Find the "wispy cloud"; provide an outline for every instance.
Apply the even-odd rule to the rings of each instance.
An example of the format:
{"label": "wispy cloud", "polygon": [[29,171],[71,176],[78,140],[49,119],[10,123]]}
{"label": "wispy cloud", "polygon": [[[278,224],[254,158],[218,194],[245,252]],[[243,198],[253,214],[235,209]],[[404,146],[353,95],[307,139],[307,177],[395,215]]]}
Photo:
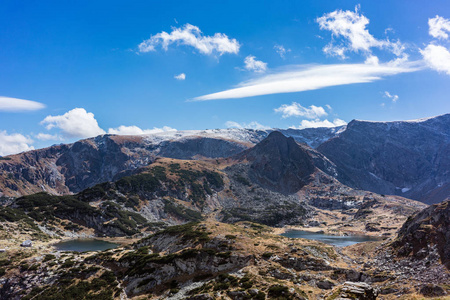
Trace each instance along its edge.
{"label": "wispy cloud", "polygon": [[56,134],[52,135],[52,134],[43,133],[39,133],[35,136],[38,140],[45,141],[49,141],[54,140],[52,141],[58,140],[62,140],[62,138]]}
{"label": "wispy cloud", "polygon": [[168,33],[164,31],[152,36],[148,39],[143,41],[138,47],[140,52],[144,53],[147,52],[155,51],[157,46],[161,46],[166,51],[171,44],[184,45],[193,47],[203,54],[208,55],[217,53],[221,55],[226,53],[237,54],[240,48],[240,43],[235,39],[230,39],[226,34],[220,33],[216,33],[212,36],[205,36],[198,27],[190,24],[186,24],[180,28],[172,27],[172,31]]}
{"label": "wispy cloud", "polygon": [[30,138],[21,134],[16,133],[12,134],[8,134],[7,131],[0,131],[0,156],[8,155],[17,153],[25,151],[33,150],[35,148],[31,145],[34,141]]}
{"label": "wispy cloud", "polygon": [[235,128],[244,129],[242,128],[251,129],[257,129],[261,130],[270,129],[270,127],[263,125],[255,121],[247,123],[240,123],[233,121],[227,121],[224,125],[228,128]]}
{"label": "wispy cloud", "polygon": [[390,63],[380,64],[345,64],[323,65],[291,66],[286,69],[252,80],[240,83],[238,87],[215,93],[205,95],[194,98],[193,101],[201,101],[250,97],[273,94],[299,92],[324,88],[334,86],[345,85],[359,83],[367,83],[382,79],[388,76],[419,70],[419,67],[417,63],[410,62],[398,65]]}
{"label": "wispy cloud", "polygon": [[257,73],[262,73],[266,71],[267,69],[267,63],[266,63],[262,61],[258,60],[257,61],[255,56],[250,55],[246,57],[244,61],[246,70],[253,71]]}
{"label": "wispy cloud", "polygon": [[152,134],[164,132],[177,131],[176,129],[166,126],[159,128],[154,127],[153,129],[142,129],[137,126],[125,126],[123,125],[116,128],[110,128],[108,131],[109,134],[126,135],[135,135]]}
{"label": "wispy cloud", "polygon": [[178,80],[182,80],[181,81],[186,79],[186,74],[184,73],[180,73],[182,74],[175,75],[174,78]]}
{"label": "wispy cloud", "polygon": [[291,49],[286,49],[283,45],[279,45],[277,43],[274,47],[275,51],[279,54],[280,57],[284,59],[286,54],[286,53],[291,52]]}
{"label": "wispy cloud", "polygon": [[343,120],[339,119],[335,119],[332,121],[326,120],[328,119],[322,120],[317,119],[315,120],[302,120],[300,126],[293,126],[289,128],[299,129],[310,128],[329,127],[327,128],[342,126],[348,124]]}
{"label": "wispy cloud", "polygon": [[397,95],[391,94],[390,92],[386,91],[384,93],[384,97],[391,99],[393,103],[394,102],[395,103],[399,98],[399,96]]}
{"label": "wispy cloud", "polygon": [[39,110],[45,108],[45,105],[39,102],[28,100],[13,98],[0,96],[0,111],[13,112],[30,111]]}
{"label": "wispy cloud", "polygon": [[327,113],[323,107],[319,107],[314,105],[312,105],[308,108],[302,106],[298,103],[294,102],[290,105],[284,104],[278,108],[274,109],[275,112],[280,113],[282,114],[282,118],[295,117],[302,117],[306,118],[313,119],[319,118],[327,115]]}

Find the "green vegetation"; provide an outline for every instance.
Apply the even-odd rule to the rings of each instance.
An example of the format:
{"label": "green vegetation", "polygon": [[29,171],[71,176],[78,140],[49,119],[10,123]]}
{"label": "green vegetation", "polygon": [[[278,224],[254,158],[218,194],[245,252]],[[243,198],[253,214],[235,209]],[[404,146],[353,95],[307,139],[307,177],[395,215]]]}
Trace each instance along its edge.
{"label": "green vegetation", "polygon": [[249,182],[248,179],[238,174],[238,175],[233,176],[235,177],[233,178],[240,183],[247,186],[251,186],[250,180]]}
{"label": "green vegetation", "polygon": [[8,207],[0,207],[0,222],[17,222],[21,221],[28,225],[33,229],[40,232],[40,230],[32,219],[22,211],[21,210]]}
{"label": "green vegetation", "polygon": [[145,238],[140,241],[144,241],[156,236],[161,235],[169,235],[173,236],[178,235],[182,237],[182,241],[185,242],[189,241],[202,243],[207,242],[211,239],[205,231],[198,228],[199,222],[191,222],[189,223],[175,226],[171,226],[163,230],[156,233],[149,237]]}
{"label": "green vegetation", "polygon": [[74,214],[95,216],[100,214],[97,209],[93,208],[89,204],[79,200],[74,196],[70,195],[64,196],[55,196],[42,192],[35,194],[22,197],[17,199],[16,204],[17,206],[27,212],[28,216],[39,222],[53,220],[57,217],[64,219],[69,218]]}
{"label": "green vegetation", "polygon": [[200,212],[195,211],[185,207],[181,205],[178,205],[172,201],[166,200],[164,202],[164,211],[167,213],[190,222],[193,222],[202,220],[203,218]]}
{"label": "green vegetation", "polygon": [[75,282],[74,278],[66,278],[51,286],[33,288],[31,292],[21,299],[28,300],[58,300],[63,299],[86,300],[112,300],[114,293],[118,290],[116,277],[113,272],[105,271],[100,277],[92,279],[92,281],[82,280],[76,283]]}
{"label": "green vegetation", "polygon": [[270,226],[277,226],[280,222],[288,220],[295,220],[300,218],[305,214],[306,210],[300,205],[299,205],[293,203],[289,204],[281,204],[277,206],[268,206],[261,211],[250,208],[233,208],[223,212],[224,216],[223,222],[230,222],[230,218],[234,221],[242,220],[243,221],[249,221],[258,223]]}

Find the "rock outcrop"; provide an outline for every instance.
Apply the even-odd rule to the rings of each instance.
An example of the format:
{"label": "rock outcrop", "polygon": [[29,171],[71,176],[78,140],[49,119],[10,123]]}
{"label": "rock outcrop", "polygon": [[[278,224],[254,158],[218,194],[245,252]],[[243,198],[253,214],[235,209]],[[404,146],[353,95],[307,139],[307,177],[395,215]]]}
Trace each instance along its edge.
{"label": "rock outcrop", "polygon": [[430,206],[407,220],[399,231],[397,240],[393,243],[393,247],[397,250],[399,255],[405,257],[411,255],[419,260],[424,259],[433,254],[436,249],[442,263],[450,270],[450,200]]}

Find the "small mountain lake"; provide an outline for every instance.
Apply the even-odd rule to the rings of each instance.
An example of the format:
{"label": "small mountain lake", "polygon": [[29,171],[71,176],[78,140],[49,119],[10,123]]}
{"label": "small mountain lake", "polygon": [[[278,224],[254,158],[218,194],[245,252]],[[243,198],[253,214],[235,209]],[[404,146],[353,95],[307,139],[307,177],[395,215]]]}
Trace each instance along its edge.
{"label": "small mountain lake", "polygon": [[53,245],[57,250],[62,251],[73,251],[77,252],[94,251],[102,251],[115,248],[119,246],[119,244],[109,242],[100,240],[92,239],[76,239],[74,240],[63,241]]}
{"label": "small mountain lake", "polygon": [[340,236],[328,235],[320,233],[311,232],[298,230],[290,230],[280,235],[290,238],[302,238],[306,239],[315,240],[336,246],[343,247],[352,245],[358,243],[372,241],[378,241],[382,239],[381,237],[367,236]]}

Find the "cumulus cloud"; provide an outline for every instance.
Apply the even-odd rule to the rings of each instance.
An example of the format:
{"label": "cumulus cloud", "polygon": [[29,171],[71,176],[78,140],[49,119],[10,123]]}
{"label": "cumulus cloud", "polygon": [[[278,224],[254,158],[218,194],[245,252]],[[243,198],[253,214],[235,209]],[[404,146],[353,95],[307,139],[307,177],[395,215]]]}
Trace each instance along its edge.
{"label": "cumulus cloud", "polygon": [[99,127],[97,120],[95,118],[93,113],[88,112],[83,108],[76,108],[69,111],[62,115],[53,116],[49,115],[40,124],[45,125],[48,130],[55,128],[59,129],[64,137],[69,138],[86,138],[95,136],[100,135],[105,133],[105,131]]}
{"label": "cumulus cloud", "polygon": [[8,134],[6,130],[0,132],[0,156],[14,154],[25,151],[33,150],[35,148],[31,145],[33,142],[33,140],[21,134],[16,133],[12,134]]}
{"label": "cumulus cloud", "polygon": [[429,33],[432,37],[440,39],[448,39],[448,32],[450,32],[450,20],[437,15],[436,16],[435,18],[430,18],[428,21],[429,29]]}
{"label": "cumulus cloud", "polygon": [[182,74],[175,75],[174,78],[178,80],[185,80],[186,78],[186,77],[185,73],[180,73]]}
{"label": "cumulus cloud", "polygon": [[326,119],[324,120],[315,119],[317,120],[302,120],[300,126],[296,127],[294,126],[290,128],[299,129],[310,128],[329,127],[327,128],[341,126],[348,124],[343,120],[339,119],[336,119],[332,122]]}
{"label": "cumulus cloud", "polygon": [[397,95],[391,94],[390,92],[386,91],[385,90],[384,95],[385,97],[391,99],[393,103],[394,102],[395,103],[399,98],[399,96]]}
{"label": "cumulus cloud", "polygon": [[269,128],[271,127],[265,126],[255,121],[248,123],[240,123],[233,121],[227,121],[224,125],[228,128],[250,129],[261,130],[271,129]]}
{"label": "cumulus cloud", "polygon": [[154,127],[153,129],[142,129],[136,126],[123,126],[123,125],[116,128],[109,128],[108,131],[109,134],[126,135],[136,135],[153,134],[163,132],[176,131],[176,129],[166,126],[159,128]]}
{"label": "cumulus cloud", "polygon": [[46,106],[45,105],[39,102],[28,100],[13,98],[0,96],[0,111],[14,112],[27,111],[32,111],[42,109]]}
{"label": "cumulus cloud", "polygon": [[[321,30],[326,30],[331,31],[333,40],[322,49],[327,54],[333,56],[338,56],[342,58],[346,58],[346,52],[361,52],[367,55],[371,54],[371,48],[383,48],[389,50],[397,56],[403,55],[403,52],[405,48],[399,41],[393,42],[387,39],[383,40],[376,39],[368,30],[366,27],[369,23],[369,19],[358,12],[359,7],[357,6],[354,11],[346,11],[338,10],[325,14],[321,17],[317,18],[316,21],[318,23]],[[340,42],[336,43],[336,39],[340,39]]]}
{"label": "cumulus cloud", "polygon": [[193,47],[203,54],[208,55],[217,53],[220,55],[227,53],[236,54],[239,52],[240,44],[236,39],[230,39],[226,34],[220,33],[216,33],[212,36],[205,36],[198,27],[190,24],[186,24],[180,28],[172,27],[170,34],[164,31],[152,36],[148,39],[143,41],[138,47],[140,52],[144,53],[147,52],[155,51],[157,46],[161,46],[166,51],[171,44],[184,45]]}
{"label": "cumulus cloud", "polygon": [[323,107],[319,107],[314,105],[312,105],[308,108],[302,106],[298,103],[294,102],[290,105],[284,104],[278,108],[274,109],[275,112],[280,113],[282,114],[282,118],[286,118],[294,116],[297,117],[302,117],[310,119],[314,119],[322,117],[327,115],[327,113]]}
{"label": "cumulus cloud", "polygon": [[276,52],[280,55],[280,57],[284,59],[286,54],[287,53],[291,51],[290,49],[284,49],[286,48],[282,45],[275,45],[274,48]]}
{"label": "cumulus cloud", "polygon": [[246,57],[244,61],[246,70],[253,71],[258,73],[262,73],[266,71],[267,69],[267,63],[255,59],[255,56],[250,55]]}
{"label": "cumulus cloud", "polygon": [[[436,40],[426,46],[424,49],[420,49],[420,53],[421,53],[425,62],[428,67],[439,72],[443,72],[450,75],[450,51],[446,47],[436,44]],[[445,40],[448,39],[448,32],[450,32],[450,20],[436,15],[436,17],[428,20],[429,29],[429,33],[432,37]]]}
{"label": "cumulus cloud", "polygon": [[420,51],[425,61],[429,68],[433,69],[439,72],[443,72],[450,75],[450,53],[448,49],[444,47],[439,45],[429,44],[426,48]]}
{"label": "cumulus cloud", "polygon": [[299,92],[319,89],[327,87],[360,83],[367,83],[382,79],[387,76],[390,76],[402,73],[417,71],[419,68],[416,63],[407,63],[395,64],[385,63],[376,65],[370,64],[346,64],[302,66],[292,66],[287,69],[282,70],[260,78],[240,83],[238,87],[215,93],[205,95],[194,98],[193,101],[200,101],[249,97],[273,94]]}

